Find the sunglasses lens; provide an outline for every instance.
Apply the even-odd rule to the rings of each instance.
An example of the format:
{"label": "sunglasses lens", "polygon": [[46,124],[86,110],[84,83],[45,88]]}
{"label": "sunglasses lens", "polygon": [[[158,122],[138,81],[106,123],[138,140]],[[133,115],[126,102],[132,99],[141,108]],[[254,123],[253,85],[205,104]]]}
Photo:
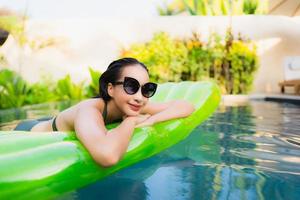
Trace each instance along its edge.
{"label": "sunglasses lens", "polygon": [[131,95],[136,93],[139,89],[140,85],[139,87],[139,82],[137,80],[130,78],[126,78],[124,82],[124,89],[126,93]]}
{"label": "sunglasses lens", "polygon": [[148,98],[152,97],[155,93],[156,92],[157,84],[153,83],[147,83],[143,86],[142,91],[143,96],[147,97]]}

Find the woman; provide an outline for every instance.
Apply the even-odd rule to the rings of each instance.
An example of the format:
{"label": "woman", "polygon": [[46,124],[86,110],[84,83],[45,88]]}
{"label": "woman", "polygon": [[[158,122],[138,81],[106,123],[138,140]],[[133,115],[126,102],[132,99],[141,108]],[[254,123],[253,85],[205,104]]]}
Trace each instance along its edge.
{"label": "woman", "polygon": [[[31,131],[68,131],[75,130],[77,137],[86,148],[97,163],[105,167],[116,164],[121,158],[126,151],[131,137],[135,127],[139,127],[151,125],[158,122],[176,118],[185,117],[191,114],[194,110],[193,105],[188,102],[183,100],[179,100],[161,103],[148,102],[149,98],[155,94],[157,84],[149,82],[149,77],[148,70],[144,64],[133,58],[123,58],[112,62],[101,76],[99,80],[100,89],[99,90],[99,98],[87,99],[63,111],[52,119],[45,121],[37,121],[28,129]],[[122,121],[116,128],[109,130],[106,129],[105,125],[117,121]],[[14,130],[21,130],[18,127]]]}

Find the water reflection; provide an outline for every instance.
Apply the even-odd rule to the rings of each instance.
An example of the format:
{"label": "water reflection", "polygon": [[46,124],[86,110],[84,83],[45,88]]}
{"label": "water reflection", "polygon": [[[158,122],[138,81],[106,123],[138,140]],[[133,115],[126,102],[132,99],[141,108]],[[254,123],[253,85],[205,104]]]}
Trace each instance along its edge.
{"label": "water reflection", "polygon": [[[208,120],[195,129],[191,135],[183,141],[161,153],[116,173],[105,179],[96,182],[78,190],[65,194],[57,199],[154,199],[231,199],[300,199],[300,139],[299,135],[300,129],[300,107],[296,105],[254,101],[247,106],[239,107],[229,107],[221,106],[217,112]],[[50,107],[47,112],[35,110],[28,111],[25,113],[39,113],[44,116],[49,114]],[[1,125],[3,128],[3,121],[8,122],[11,118],[3,120]]]}

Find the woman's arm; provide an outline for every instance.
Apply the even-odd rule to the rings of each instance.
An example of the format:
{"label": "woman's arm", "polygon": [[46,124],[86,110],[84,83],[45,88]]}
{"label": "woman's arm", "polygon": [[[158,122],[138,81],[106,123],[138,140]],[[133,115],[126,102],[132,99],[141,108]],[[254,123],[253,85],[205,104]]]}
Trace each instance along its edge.
{"label": "woman's arm", "polygon": [[136,117],[129,117],[125,118],[119,126],[115,128],[108,131],[105,127],[101,114],[97,108],[89,107],[81,107],[78,111],[74,123],[75,131],[77,136],[89,152],[95,161],[102,166],[106,167],[111,166],[115,164],[121,159],[122,155],[126,152],[128,145],[136,124],[141,122],[145,120],[148,116],[143,115],[138,118]]}
{"label": "woman's arm", "polygon": [[151,115],[148,119],[143,122],[138,124],[136,127],[139,127],[151,125],[155,123],[172,119],[185,117],[190,115],[195,109],[193,105],[189,102],[185,100],[175,100],[169,102],[163,103],[159,103],[149,102],[145,107],[143,111],[143,113],[147,113]]}

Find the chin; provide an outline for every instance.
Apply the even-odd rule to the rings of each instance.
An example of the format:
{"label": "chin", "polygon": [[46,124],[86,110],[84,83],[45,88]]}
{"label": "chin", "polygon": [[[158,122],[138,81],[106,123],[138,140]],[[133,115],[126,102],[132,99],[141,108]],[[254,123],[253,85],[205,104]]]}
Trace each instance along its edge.
{"label": "chin", "polygon": [[129,113],[128,111],[128,116],[136,116],[140,114],[138,111],[132,111],[131,109]]}
{"label": "chin", "polygon": [[129,108],[128,109],[126,113],[128,116],[136,116],[140,114],[140,111],[135,111]]}

